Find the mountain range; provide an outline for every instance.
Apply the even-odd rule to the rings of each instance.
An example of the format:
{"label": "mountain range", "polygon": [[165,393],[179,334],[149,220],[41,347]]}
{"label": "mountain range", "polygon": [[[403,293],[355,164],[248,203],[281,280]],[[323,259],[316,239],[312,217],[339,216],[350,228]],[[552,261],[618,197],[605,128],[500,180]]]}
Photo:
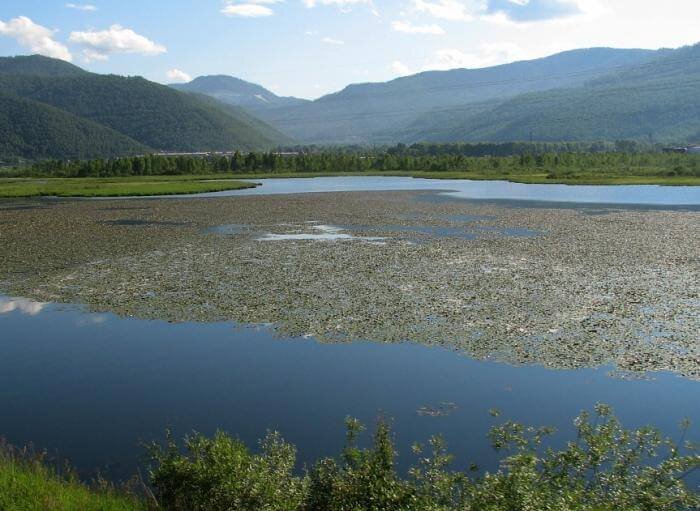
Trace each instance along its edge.
{"label": "mountain range", "polygon": [[242,109],[221,103],[206,96],[180,92],[138,77],[125,77],[90,73],[66,62],[39,56],[0,58],[0,156],[32,159],[49,158],[80,158],[107,157],[157,151],[201,151],[266,149],[288,142],[288,138]]}
{"label": "mountain range", "polygon": [[651,50],[595,48],[564,52],[544,58],[487,68],[424,72],[383,83],[356,84],[313,101],[279,96],[259,85],[223,75],[200,77],[187,84],[164,86],[139,77],[94,74],[66,62],[39,56],[0,58],[0,159],[83,158],[108,157],[157,151],[193,152],[200,151],[262,150],[291,144],[367,144],[472,141],[590,141],[632,139],[668,143],[696,143],[700,138],[700,45],[674,49]]}
{"label": "mountain range", "polygon": [[700,139],[700,123],[697,119],[700,45],[672,50],[668,49],[654,50],[595,48],[569,51],[543,58],[480,69],[461,69],[425,72],[383,83],[353,84],[338,92],[310,101],[281,98],[262,88],[233,78],[201,77],[177,88],[211,94],[224,101],[243,106],[261,119],[301,143],[336,144],[365,144],[428,141],[441,142],[462,141],[538,141],[636,139],[684,142]]}

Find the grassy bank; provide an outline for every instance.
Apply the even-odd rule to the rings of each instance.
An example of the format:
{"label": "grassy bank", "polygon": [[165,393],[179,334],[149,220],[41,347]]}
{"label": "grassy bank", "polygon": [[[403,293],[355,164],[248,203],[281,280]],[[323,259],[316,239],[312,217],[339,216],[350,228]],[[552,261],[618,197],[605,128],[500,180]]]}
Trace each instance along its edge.
{"label": "grassy bank", "polygon": [[[357,447],[364,426],[348,418],[345,448],[337,458],[321,459],[303,475],[296,474],[296,448],[271,432],[260,444],[260,451],[254,454],[241,442],[219,432],[213,439],[197,435],[187,438],[182,446],[170,437],[164,446],[154,444],[151,449],[151,508],[175,511],[260,511],[336,511],[357,510],[390,511],[487,511],[543,509],[554,511],[667,511],[699,508],[700,494],[685,483],[689,475],[700,467],[700,458],[691,446],[682,446],[688,425],[683,424],[680,446],[650,428],[626,431],[605,405],[598,405],[594,416],[585,413],[576,418],[577,438],[558,451],[541,447],[553,432],[550,428],[531,428],[510,421],[493,428],[489,435],[493,448],[505,454],[499,471],[478,478],[471,472],[450,471],[451,458],[442,439],[434,436],[426,446],[413,446],[418,461],[404,478],[397,472],[393,436],[385,422],[379,421],[371,448]],[[60,479],[39,463],[19,459],[6,451],[0,455],[0,509],[6,511],[53,510],[137,511],[150,509],[145,500],[107,489],[91,490],[75,481]]]}
{"label": "grassy bank", "polygon": [[142,176],[118,178],[10,178],[0,179],[0,198],[55,197],[109,197],[174,195],[212,192],[241,189],[254,187],[254,184],[226,178],[220,175],[211,180],[201,176],[189,176]]}
{"label": "grassy bank", "polygon": [[142,498],[131,495],[124,491],[119,491],[105,487],[101,489],[91,488],[72,477],[59,477],[54,469],[45,464],[41,456],[30,456],[23,452],[18,452],[6,446],[0,446],[0,510],[6,511],[146,511],[148,507]]}

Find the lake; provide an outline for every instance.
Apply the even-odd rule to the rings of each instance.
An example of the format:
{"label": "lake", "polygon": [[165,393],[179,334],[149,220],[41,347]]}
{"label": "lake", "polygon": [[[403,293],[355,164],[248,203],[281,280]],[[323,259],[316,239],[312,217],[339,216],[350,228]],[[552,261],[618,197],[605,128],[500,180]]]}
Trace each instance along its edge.
{"label": "lake", "polygon": [[[86,312],[79,307],[50,305],[0,296],[0,410],[0,431],[11,442],[21,446],[29,443],[71,460],[86,476],[98,469],[116,479],[132,476],[144,451],[139,442],[160,439],[168,426],[179,436],[195,430],[207,434],[223,428],[252,445],[269,429],[276,429],[299,447],[300,467],[322,455],[337,455],[343,444],[343,419],[354,416],[371,425],[381,413],[393,420],[403,467],[413,459],[408,448],[413,441],[425,441],[431,434],[443,433],[457,457],[456,467],[466,468],[473,462],[493,470],[496,460],[486,438],[488,428],[508,418],[539,425],[552,425],[561,430],[561,440],[572,434],[571,419],[583,409],[590,409],[601,399],[612,405],[628,427],[652,423],[674,435],[683,416],[700,422],[700,383],[660,372],[648,380],[621,380],[608,377],[609,368],[555,371],[536,366],[516,367],[500,363],[475,361],[452,351],[411,344],[391,345],[373,343],[321,344],[312,339],[281,339],[266,327],[238,327],[232,323],[170,324]],[[440,417],[418,412],[422,408],[446,413]],[[502,416],[495,420],[487,410],[500,409]]]}
{"label": "lake", "polygon": [[[80,296],[95,309],[122,313],[90,312],[87,307],[43,303],[0,295],[0,435],[16,445],[32,444],[72,463],[88,478],[98,470],[112,479],[132,477],[144,452],[142,442],[160,440],[169,426],[179,438],[193,430],[209,435],[222,428],[251,446],[270,429],[278,430],[299,448],[299,469],[321,456],[338,454],[344,443],[344,418],[354,416],[370,426],[380,414],[392,419],[402,468],[414,462],[409,445],[442,433],[461,470],[476,462],[483,469],[496,469],[497,457],[486,440],[489,428],[507,419],[559,428],[555,443],[572,438],[574,416],[601,401],[610,404],[628,428],[651,424],[676,438],[683,417],[700,423],[700,381],[678,374],[697,375],[697,364],[686,358],[697,294],[693,294],[693,240],[687,236],[697,225],[699,187],[522,185],[504,182],[436,180],[382,177],[341,177],[301,179],[263,179],[257,189],[207,194],[208,200],[70,201],[15,201],[0,212],[0,232],[9,240],[0,250],[9,271],[0,280],[41,275],[24,287],[28,296],[41,285],[49,296]],[[463,352],[439,346],[446,327],[468,313],[485,331],[518,336],[516,326],[544,330],[549,349],[532,342],[526,350],[495,335],[470,338]],[[601,343],[579,360],[545,352],[555,346],[559,327],[580,326],[579,305],[587,308],[586,329],[599,329]],[[244,310],[256,321],[276,322],[299,334],[343,323],[365,341],[319,343],[320,336],[287,337],[268,326],[213,321]],[[370,191],[437,191],[417,194],[327,194],[273,197],[285,193]],[[616,340],[631,328],[643,341],[626,339],[628,353],[618,354]],[[424,344],[394,342],[407,331],[425,333]],[[422,314],[423,330],[409,329],[418,309],[444,315]],[[401,311],[392,311],[387,291],[400,298]],[[640,371],[617,373],[611,359]],[[498,323],[513,320],[515,326],[499,330]],[[588,343],[585,331],[571,342]],[[696,425],[688,438],[700,439]],[[644,372],[655,367],[677,371]],[[653,355],[666,357],[656,366]]]}
{"label": "lake", "polygon": [[404,177],[360,176],[266,179],[253,180],[262,185],[256,188],[218,192],[196,195],[203,197],[217,197],[301,193],[357,191],[382,191],[439,190],[447,197],[463,199],[525,201],[535,201],[585,204],[650,205],[673,205],[677,206],[700,205],[700,187],[683,186],[631,185],[601,186],[597,185],[525,184],[502,181],[489,181],[424,179]]}

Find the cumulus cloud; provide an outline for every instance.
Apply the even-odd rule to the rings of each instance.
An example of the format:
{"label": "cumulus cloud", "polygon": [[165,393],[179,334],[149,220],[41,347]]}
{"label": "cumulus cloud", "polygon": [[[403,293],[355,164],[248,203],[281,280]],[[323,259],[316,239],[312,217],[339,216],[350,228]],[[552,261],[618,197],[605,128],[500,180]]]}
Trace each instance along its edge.
{"label": "cumulus cloud", "polygon": [[20,45],[29,49],[31,51],[49,57],[70,61],[72,60],[72,55],[66,46],[60,43],[53,38],[56,31],[47,28],[33,22],[30,18],[24,16],[20,16],[6,22],[0,21],[0,35],[15,39]]}
{"label": "cumulus cloud", "polygon": [[242,17],[251,18],[272,16],[275,11],[269,6],[279,2],[282,0],[245,0],[238,2],[231,0],[227,0],[221,10],[221,13],[229,17]]}
{"label": "cumulus cloud", "polygon": [[156,43],[130,29],[114,24],[108,30],[94,31],[71,32],[69,39],[70,42],[83,47],[83,55],[86,60],[107,60],[111,54],[139,54],[147,56],[154,56],[167,52],[166,47]]}
{"label": "cumulus cloud", "polygon": [[97,11],[98,9],[95,5],[89,4],[83,4],[67,3],[65,6],[68,8],[78,10],[92,12]]}
{"label": "cumulus cloud", "polygon": [[166,73],[168,78],[174,82],[182,83],[183,82],[188,82],[192,81],[192,77],[187,73],[179,69],[175,68],[170,70]]}
{"label": "cumulus cloud", "polygon": [[408,21],[395,21],[391,24],[394,31],[408,34],[427,35],[444,35],[445,33],[444,29],[438,25],[434,24],[422,25],[414,25]]}

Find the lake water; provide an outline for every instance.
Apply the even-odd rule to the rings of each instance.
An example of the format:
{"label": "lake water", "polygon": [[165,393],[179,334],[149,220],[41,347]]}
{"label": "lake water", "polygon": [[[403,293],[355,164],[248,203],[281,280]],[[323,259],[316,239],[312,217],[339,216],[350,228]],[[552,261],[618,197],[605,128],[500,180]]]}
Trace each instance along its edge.
{"label": "lake water", "polygon": [[[647,379],[620,380],[609,376],[610,368],[557,371],[536,366],[516,367],[501,363],[472,360],[453,351],[410,344],[392,345],[364,342],[324,345],[312,339],[283,339],[267,327],[241,327],[231,323],[174,324],[86,312],[78,306],[47,305],[0,296],[0,435],[15,445],[31,444],[69,460],[87,476],[97,469],[115,479],[133,476],[144,449],[140,443],[162,438],[164,430],[171,426],[178,437],[194,430],[210,435],[220,427],[252,445],[269,429],[276,429],[299,448],[300,467],[322,456],[337,454],[343,445],[344,418],[351,415],[371,425],[380,413],[392,418],[403,469],[413,461],[409,444],[439,433],[445,436],[456,459],[455,467],[464,469],[474,462],[484,468],[495,469],[497,458],[488,446],[486,435],[490,427],[507,419],[559,428],[561,441],[572,437],[572,418],[601,401],[611,404],[629,428],[653,424],[675,437],[680,420],[687,416],[697,424],[688,437],[700,440],[700,383],[662,372]],[[434,180],[386,177],[336,177],[303,179],[264,179],[256,189],[208,194],[204,196],[228,196],[343,191],[413,190],[440,191],[419,198],[432,201],[468,199],[523,201],[529,206],[573,204],[595,214],[605,214],[608,207],[651,207],[697,210],[700,205],[700,187],[522,185],[500,181]],[[230,225],[214,229],[223,234],[238,232],[246,226]],[[497,420],[487,412],[494,407],[502,412]],[[504,235],[530,236],[538,233],[522,231]],[[445,411],[441,417],[420,411]],[[317,235],[339,235],[329,229]],[[469,222],[479,217],[453,219]]]}
{"label": "lake water", "polygon": [[[439,432],[445,436],[457,458],[456,468],[466,468],[474,461],[484,468],[495,468],[496,458],[485,437],[489,427],[509,418],[532,424],[557,426],[567,439],[573,431],[571,419],[583,409],[591,409],[599,400],[611,404],[629,427],[653,423],[672,435],[683,416],[700,421],[700,383],[668,374],[657,374],[650,380],[622,380],[608,377],[609,368],[554,372],[537,366],[521,367],[472,360],[452,351],[409,344],[391,345],[362,342],[343,344],[321,344],[312,339],[280,339],[267,327],[238,327],[231,323],[201,324],[173,324],[85,312],[80,307],[48,305],[0,296],[0,434],[16,445],[32,444],[71,460],[86,475],[98,468],[112,478],[133,476],[143,449],[138,442],[162,438],[165,429],[172,426],[179,437],[195,429],[208,435],[221,427],[252,445],[268,429],[277,429],[298,446],[300,466],[321,456],[338,453],[343,443],[343,419],[350,415],[370,424],[382,413],[393,419],[403,468],[412,460],[408,446]],[[427,416],[418,412],[421,407],[450,412],[445,416]],[[502,416],[495,420],[487,410],[500,409]],[[696,427],[689,438],[699,439]]]}
{"label": "lake water", "polygon": [[262,195],[300,193],[356,191],[373,191],[440,190],[444,196],[459,199],[473,199],[552,202],[563,203],[644,205],[657,206],[700,206],[700,187],[684,186],[630,185],[607,186],[544,184],[523,184],[504,181],[486,181],[419,179],[406,177],[358,176],[342,176],[335,177],[267,179],[253,180],[262,185],[256,188],[211,193],[196,195],[203,197],[214,197],[248,195]]}

